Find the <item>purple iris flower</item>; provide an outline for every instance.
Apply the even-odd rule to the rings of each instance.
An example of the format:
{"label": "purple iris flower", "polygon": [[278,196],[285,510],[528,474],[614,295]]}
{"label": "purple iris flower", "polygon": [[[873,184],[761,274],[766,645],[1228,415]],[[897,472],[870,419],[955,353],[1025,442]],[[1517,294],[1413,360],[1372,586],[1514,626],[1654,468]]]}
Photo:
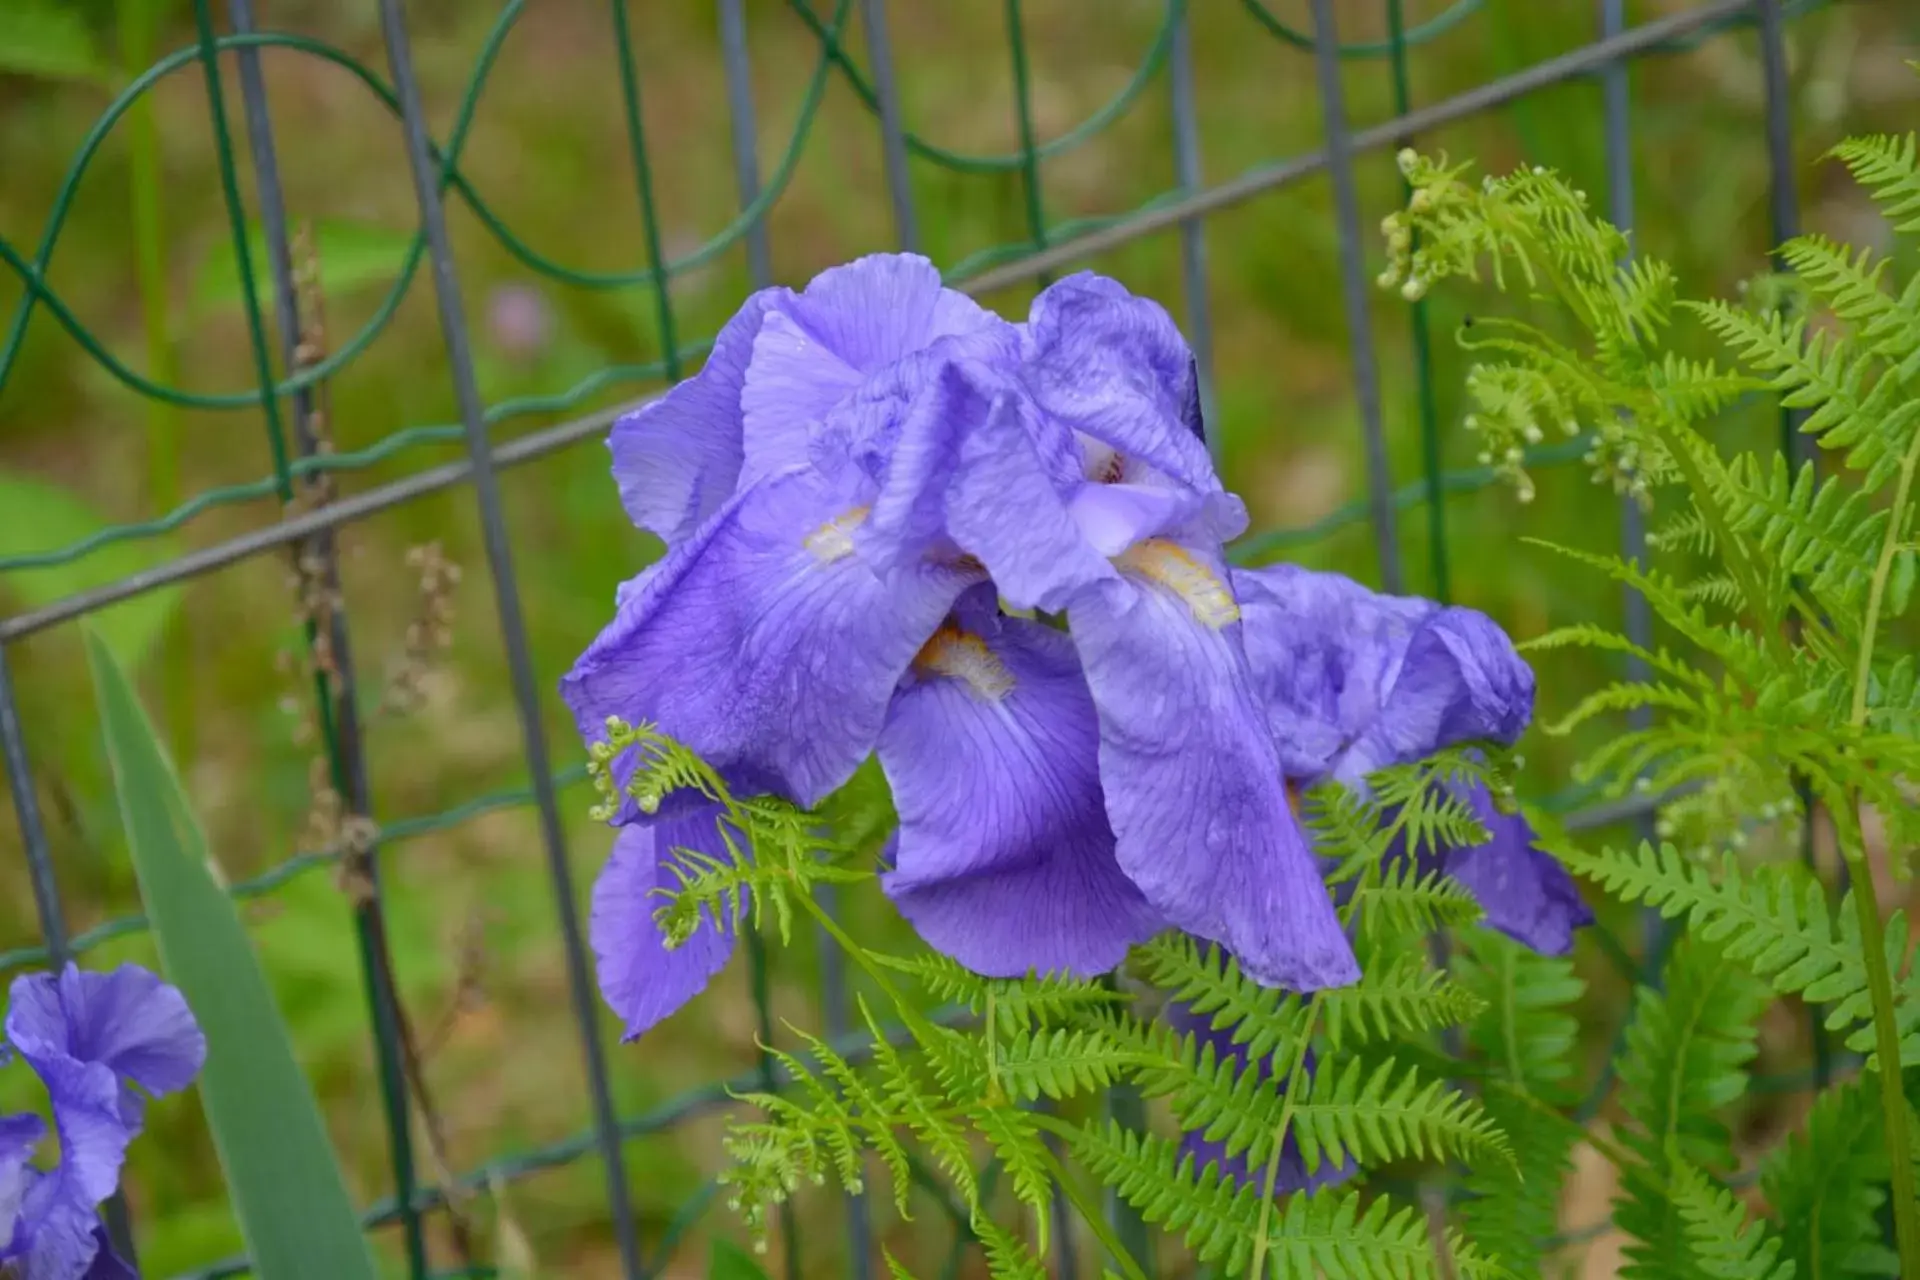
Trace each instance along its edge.
{"label": "purple iris flower", "polygon": [[[599,738],[608,716],[653,723],[703,756],[737,788],[811,804],[838,788],[876,748],[902,818],[884,887],[933,945],[984,974],[1111,969],[1131,945],[1170,925],[1231,947],[1254,978],[1304,991],[1353,981],[1358,970],[1287,799],[1221,546],[1245,527],[1244,506],[1220,487],[1198,435],[1193,357],[1164,310],[1101,278],[1079,274],[1043,291],[1024,325],[1009,324],[941,285],[933,265],[915,256],[874,256],[822,274],[802,292],[762,290],[724,328],[702,373],[613,429],[614,472],[630,515],[667,541],[666,557],[620,590],[616,617],[561,683],[584,737]],[[655,815],[625,801],[615,856],[595,891],[593,930],[604,990],[633,1037],[679,1006],[724,963],[733,941],[722,923],[707,919],[686,945],[667,952],[650,917],[673,848],[719,851],[713,813],[671,796]],[[1001,610],[1063,614],[1065,630]]]}
{"label": "purple iris flower", "polygon": [[[1360,790],[1370,772],[1419,760],[1443,748],[1484,740],[1511,746],[1532,718],[1534,676],[1503,631],[1482,613],[1425,600],[1378,594],[1342,576],[1285,565],[1234,571],[1233,583],[1246,617],[1247,652],[1288,780],[1302,788],[1330,779]],[[1499,811],[1483,784],[1459,789],[1490,834],[1488,842],[1466,848],[1421,849],[1419,859],[1464,885],[1481,905],[1488,925],[1547,955],[1570,951],[1573,931],[1594,919],[1564,867],[1541,847],[1524,817]]]}
{"label": "purple iris flower", "polygon": [[5,1024],[7,1042],[41,1078],[49,1094],[61,1159],[54,1169],[43,1171],[29,1162],[46,1135],[46,1125],[35,1115],[0,1117],[0,1267],[14,1265],[24,1280],[115,1280],[136,1274],[109,1246],[97,1207],[115,1191],[128,1145],[144,1125],[145,1094],[164,1095],[187,1087],[205,1062],[206,1043],[180,991],[131,963],[106,974],[85,972],[70,964],[59,974],[29,974],[13,981]]}

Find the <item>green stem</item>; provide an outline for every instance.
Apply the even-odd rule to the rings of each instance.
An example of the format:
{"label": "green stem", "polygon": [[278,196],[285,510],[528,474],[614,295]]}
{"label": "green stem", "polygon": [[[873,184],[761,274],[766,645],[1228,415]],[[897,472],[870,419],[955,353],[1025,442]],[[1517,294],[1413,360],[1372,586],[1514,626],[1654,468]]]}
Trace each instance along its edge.
{"label": "green stem", "polygon": [[939,1035],[933,1024],[907,1001],[882,969],[874,963],[869,956],[814,899],[811,894],[803,891],[796,895],[803,906],[822,928],[862,969],[897,1007],[903,1021],[918,1039],[926,1042]]}
{"label": "green stem", "polygon": [[[1865,856],[1864,840],[1850,808],[1845,822],[1835,823],[1841,850],[1850,872],[1873,1013],[1885,1136],[1891,1174],[1890,1185],[1902,1275],[1920,1276],[1920,1201],[1908,1135],[1908,1107],[1902,1091],[1899,1033],[1875,887]],[[1893,564],[1909,512],[1914,474],[1920,463],[1920,432],[1916,432],[1903,460],[1869,594],[1855,676],[1850,725],[1857,731],[1866,724],[1873,650]]]}
{"label": "green stem", "polygon": [[1873,654],[1878,626],[1893,565],[1901,545],[1916,469],[1920,467],[1920,431],[1916,431],[1902,460],[1888,521],[1872,579],[1862,631],[1861,647],[1857,662],[1850,720],[1855,729],[1865,725]]}
{"label": "green stem", "polygon": [[1270,1223],[1274,1203],[1280,1158],[1300,1090],[1305,1084],[1307,1048],[1322,1004],[1317,993],[1308,1003],[1306,1021],[1298,1043],[1294,1049],[1286,1080],[1281,1116],[1276,1127],[1263,1179],[1263,1197],[1248,1274],[1254,1280],[1262,1280],[1270,1236]]}
{"label": "green stem", "polygon": [[996,1101],[1002,1097],[999,1080],[997,1057],[997,1037],[995,989],[988,986],[985,999],[985,1033],[987,1056],[987,1068],[989,1088],[989,1099]]}
{"label": "green stem", "polygon": [[[1148,1280],[1139,1264],[1115,1235],[1100,1209],[1073,1180],[1059,1158],[1043,1142],[1040,1149],[1051,1176],[1095,1236],[1129,1280]],[[1069,1142],[1079,1135],[1075,1127],[1059,1118],[1040,1112],[1031,1112],[1029,1117],[1037,1126],[1053,1132]]]}

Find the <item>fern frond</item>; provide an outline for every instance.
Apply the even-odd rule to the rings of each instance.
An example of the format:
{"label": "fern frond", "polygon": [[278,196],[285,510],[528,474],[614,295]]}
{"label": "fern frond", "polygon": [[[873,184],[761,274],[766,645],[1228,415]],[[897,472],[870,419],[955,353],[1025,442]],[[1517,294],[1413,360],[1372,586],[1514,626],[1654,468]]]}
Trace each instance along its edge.
{"label": "fern frond", "polygon": [[1297,1138],[1307,1171],[1312,1174],[1323,1163],[1338,1165],[1350,1158],[1357,1163],[1382,1163],[1411,1157],[1425,1159],[1458,1156],[1471,1165],[1485,1161],[1513,1161],[1506,1139],[1476,1100],[1449,1088],[1443,1081],[1426,1079],[1418,1069],[1389,1060],[1369,1069],[1359,1058],[1347,1058],[1343,1067],[1324,1062],[1311,1076],[1307,1094],[1293,1105],[1291,1134]]}
{"label": "fern frond", "polygon": [[1518,1274],[1539,1274],[1548,1242],[1558,1228],[1561,1190],[1572,1168],[1571,1152],[1579,1135],[1578,1126],[1543,1108],[1567,1098],[1580,1025],[1570,1010],[1585,989],[1570,959],[1541,955],[1490,929],[1461,930],[1454,968],[1461,983],[1484,1003],[1483,1012],[1468,1024],[1468,1039],[1476,1057],[1484,1060],[1491,1080],[1482,1097],[1489,1118],[1505,1133],[1514,1153],[1514,1163],[1482,1162],[1467,1167],[1465,1186],[1468,1196],[1458,1215],[1468,1238],[1489,1255]]}
{"label": "fern frond", "polygon": [[1916,150],[1916,136],[1910,133],[1906,135],[1872,135],[1849,138],[1836,146],[1831,153],[1842,160],[1860,183],[1869,190],[1883,214],[1898,232],[1910,234],[1920,233],[1920,157]]}
{"label": "fern frond", "polygon": [[1781,1261],[1781,1241],[1771,1238],[1763,1226],[1750,1220],[1731,1192],[1712,1183],[1702,1172],[1683,1164],[1675,1169],[1673,1179],[1675,1205],[1684,1221],[1685,1242],[1694,1267],[1708,1280],[1794,1280],[1797,1270],[1792,1260]]}
{"label": "fern frond", "polygon": [[1888,1168],[1879,1101],[1855,1080],[1818,1095],[1798,1134],[1774,1149],[1761,1168],[1761,1184],[1777,1223],[1786,1258],[1794,1262],[1803,1280],[1824,1280],[1834,1276],[1898,1276],[1898,1258],[1882,1244],[1878,1214],[1887,1197]]}
{"label": "fern frond", "polygon": [[1055,1100],[1107,1088],[1131,1069],[1143,1065],[1142,1055],[1098,1030],[1056,1027],[1050,1031],[1020,1030],[996,1050],[998,1078],[1010,1097],[1031,1101],[1043,1096]]}
{"label": "fern frond", "polygon": [[1360,903],[1360,924],[1369,937],[1382,933],[1411,937],[1444,927],[1464,926],[1480,919],[1484,909],[1466,888],[1435,869],[1423,873],[1415,862],[1408,860],[1385,865],[1379,882],[1369,887]]}
{"label": "fern frond", "polygon": [[1784,458],[1776,454],[1768,464],[1746,454],[1736,458],[1727,469],[1727,504],[1734,532],[1755,537],[1760,550],[1781,571],[1805,578],[1817,594],[1832,597],[1833,608],[1843,612],[1863,600],[1873,559],[1884,531],[1887,513],[1873,510],[1866,494],[1848,479],[1820,481],[1811,462],[1792,472]]}
{"label": "fern frond", "polygon": [[[838,1088],[845,1101],[831,1099],[830,1113],[851,1131],[857,1129],[870,1148],[879,1156],[889,1175],[897,1211],[903,1219],[910,1219],[909,1202],[911,1171],[907,1153],[893,1134],[886,1107],[851,1064],[825,1041],[790,1025]],[[768,1051],[791,1072],[797,1064],[795,1058],[778,1050]],[[817,1080],[808,1087],[818,1106],[828,1094],[817,1087]],[[852,1160],[852,1176],[859,1176],[858,1161]],[[843,1181],[849,1170],[842,1168]]]}
{"label": "fern frond", "polygon": [[1594,880],[1620,899],[1656,907],[1667,919],[1686,915],[1702,941],[1723,944],[1728,958],[1742,963],[1782,994],[1799,994],[1812,1003],[1826,1003],[1865,989],[1864,966],[1856,946],[1850,949],[1835,925],[1819,883],[1780,867],[1760,868],[1750,878],[1730,853],[1721,860],[1717,877],[1711,867],[1690,861],[1672,845],[1643,843],[1634,851],[1605,848],[1597,854],[1571,848],[1561,852],[1571,869]]}
{"label": "fern frond", "polygon": [[1549,1101],[1561,1100],[1566,1080],[1573,1074],[1572,1052],[1578,1041],[1579,1020],[1568,1011],[1586,989],[1569,958],[1541,955],[1490,929],[1461,930],[1455,968],[1461,984],[1481,1002],[1483,1012],[1468,1025],[1469,1042],[1498,1079],[1529,1095]]}
{"label": "fern frond", "polygon": [[863,997],[859,1002],[861,1013],[874,1034],[874,1068],[879,1078],[887,1112],[914,1134],[933,1156],[938,1166],[950,1177],[969,1208],[978,1208],[977,1182],[966,1135],[947,1110],[938,1090],[928,1088],[905,1056],[886,1040]]}
{"label": "fern frond", "polygon": [[1404,1033],[1415,1033],[1435,1027],[1462,1024],[1480,1013],[1485,1005],[1475,994],[1429,966],[1421,957],[1411,955],[1363,968],[1361,980],[1353,986],[1325,991],[1320,995],[1321,1023],[1332,1050]]}
{"label": "fern frond", "polygon": [[1047,1270],[1019,1238],[982,1214],[973,1226],[981,1241],[992,1280],[1048,1280]]}
{"label": "fern frond", "polygon": [[1124,1004],[1127,997],[1096,980],[1061,974],[1032,975],[1015,979],[988,978],[975,973],[946,956],[932,951],[903,956],[870,952],[870,958],[888,969],[908,975],[941,1002],[965,1005],[977,1014],[984,1014],[989,994],[993,997],[997,1017],[1005,1026],[1044,1025],[1071,1021],[1091,1010]]}
{"label": "fern frond", "polygon": [[[1082,1127],[1069,1143],[1077,1160],[1102,1182],[1111,1187],[1148,1222],[1182,1238],[1197,1263],[1217,1267],[1227,1278],[1247,1275],[1260,1213],[1259,1192],[1221,1178],[1214,1163],[1196,1172],[1191,1156],[1183,1158],[1177,1143],[1112,1125]],[[1269,1275],[1289,1280],[1424,1280],[1442,1275],[1424,1218],[1415,1208],[1398,1208],[1384,1198],[1367,1201],[1350,1192],[1327,1190],[1293,1196],[1271,1216],[1268,1241]],[[1448,1241],[1455,1274],[1468,1280],[1505,1280],[1509,1273],[1456,1236]]]}
{"label": "fern frond", "polygon": [[1183,1156],[1178,1143],[1111,1123],[1079,1127],[1069,1138],[1069,1148],[1078,1163],[1142,1215],[1143,1220],[1183,1239],[1195,1262],[1220,1268],[1229,1278],[1244,1275],[1250,1263],[1260,1200],[1258,1189],[1221,1176],[1217,1162],[1197,1170],[1192,1156]]}
{"label": "fern frond", "polygon": [[1684,1225],[1670,1186],[1680,1163],[1704,1169],[1725,1169],[1732,1164],[1731,1139],[1718,1113],[1746,1089],[1746,1067],[1757,1051],[1757,1022],[1768,1001],[1764,986],[1700,935],[1689,934],[1674,948],[1663,970],[1664,991],[1639,987],[1619,1069],[1622,1107],[1629,1120],[1620,1141],[1640,1162],[1625,1169],[1614,1219],[1633,1240],[1626,1249],[1630,1262],[1622,1274],[1648,1280],[1687,1275],[1675,1265],[1684,1255]]}
{"label": "fern frond", "polygon": [[1294,1043],[1306,1033],[1307,1019],[1300,998],[1262,986],[1242,974],[1236,961],[1229,956],[1222,965],[1220,949],[1183,933],[1166,933],[1135,950],[1148,981],[1199,1014],[1211,1016],[1213,1027],[1232,1027],[1233,1042],[1244,1045],[1251,1059],[1273,1054],[1282,1045]]}
{"label": "fern frond", "polygon": [[1048,1235],[1052,1197],[1052,1185],[1042,1135],[1023,1111],[1002,1106],[981,1106],[972,1109],[969,1114],[975,1128],[986,1140],[1009,1177],[1017,1200],[1032,1210],[1035,1216],[1039,1245],[1044,1251]]}
{"label": "fern frond", "polygon": [[1815,232],[1794,238],[1781,246],[1781,256],[1799,276],[1803,285],[1837,317],[1857,330],[1870,329],[1896,311],[1896,301],[1887,288],[1885,278],[1889,263],[1864,245],[1856,250]]}

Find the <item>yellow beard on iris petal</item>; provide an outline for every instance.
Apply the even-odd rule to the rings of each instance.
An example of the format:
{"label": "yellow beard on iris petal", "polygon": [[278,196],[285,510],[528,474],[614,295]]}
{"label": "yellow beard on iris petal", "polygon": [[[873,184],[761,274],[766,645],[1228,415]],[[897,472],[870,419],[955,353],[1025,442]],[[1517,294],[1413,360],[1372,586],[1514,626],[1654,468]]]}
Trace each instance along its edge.
{"label": "yellow beard on iris petal", "polygon": [[1138,574],[1166,588],[1181,599],[1201,624],[1216,630],[1238,621],[1241,613],[1229,588],[1210,567],[1176,544],[1163,539],[1147,539],[1131,547],[1113,560],[1118,567]]}

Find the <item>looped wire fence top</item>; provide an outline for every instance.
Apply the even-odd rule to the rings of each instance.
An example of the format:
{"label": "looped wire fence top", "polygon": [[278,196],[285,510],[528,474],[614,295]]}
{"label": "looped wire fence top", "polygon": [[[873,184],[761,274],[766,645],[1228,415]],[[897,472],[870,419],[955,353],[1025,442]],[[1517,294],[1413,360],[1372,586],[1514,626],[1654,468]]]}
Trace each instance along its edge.
{"label": "looped wire fence top", "polygon": [[[1754,24],[1777,47],[1781,20],[1819,6],[1820,0],[1709,0],[1634,28],[1621,25],[1616,4],[1594,43],[1418,109],[1408,100],[1407,59],[1419,46],[1470,37],[1486,0],[1455,0],[1409,26],[1399,0],[1381,0],[1389,38],[1333,44],[1280,17],[1275,4],[1241,0],[1246,33],[1313,55],[1327,125],[1322,149],[1265,163],[1210,186],[1200,182],[1187,1],[1166,0],[1140,59],[1108,99],[1050,138],[1037,137],[1019,0],[1006,4],[1021,147],[1008,153],[965,153],[920,135],[903,122],[881,0],[788,1],[779,19],[803,27],[815,49],[791,127],[763,177],[756,147],[741,0],[720,0],[722,54],[742,192],[739,213],[695,248],[664,253],[624,6],[611,7],[647,260],[619,271],[569,266],[524,240],[488,203],[463,165],[476,111],[527,0],[507,0],[482,41],[444,138],[427,138],[398,0],[381,0],[389,74],[309,35],[257,29],[249,0],[229,0],[223,33],[210,0],[194,0],[198,40],[163,57],[117,92],[75,151],[32,252],[0,237],[0,259],[24,287],[0,346],[0,399],[24,355],[27,327],[41,308],[104,370],[138,395],[184,408],[264,414],[274,468],[258,480],[205,489],[169,511],[0,559],[0,575],[83,562],[112,546],[182,529],[217,507],[291,497],[324,475],[352,473],[465,440],[474,452],[320,504],[157,566],[0,620],[0,740],[46,933],[43,944],[0,951],[0,970],[59,961],[146,928],[138,915],[111,920],[68,938],[53,882],[5,651],[9,643],[121,600],[281,547],[319,553],[335,574],[331,536],[340,526],[423,495],[476,480],[511,663],[526,657],[492,472],[602,436],[617,410],[603,409],[488,447],[486,431],[519,417],[556,415],[604,401],[611,390],[681,377],[705,353],[710,339],[680,341],[670,284],[745,244],[757,285],[767,283],[766,217],[786,193],[836,77],[877,120],[900,242],[915,242],[909,159],[959,174],[1017,174],[1028,236],[944,265],[950,283],[977,294],[1020,284],[1165,229],[1180,234],[1188,327],[1213,396],[1202,218],[1325,170],[1334,179],[1346,298],[1369,466],[1368,493],[1308,526],[1257,533],[1236,550],[1253,559],[1371,520],[1385,587],[1399,589],[1395,512],[1426,505],[1433,577],[1445,597],[1448,569],[1442,499],[1494,484],[1493,469],[1442,470],[1423,303],[1411,307],[1424,462],[1422,478],[1395,489],[1387,472],[1361,265],[1364,234],[1351,200],[1353,156],[1398,146],[1436,128],[1580,76],[1615,77],[1623,109],[1606,114],[1608,148],[1625,148],[1624,59],[1687,50],[1733,25]],[[162,79],[196,71],[208,81],[215,142],[258,378],[252,387],[208,392],[160,383],[125,364],[46,282],[70,213],[109,135]],[[339,67],[413,139],[422,217],[395,276],[365,322],[314,364],[293,360],[286,221],[259,64],[262,49]],[[465,207],[506,254],[535,275],[581,290],[650,290],[663,353],[652,362],[603,366],[563,390],[479,405],[465,353],[439,201],[449,195]],[[280,413],[361,357],[390,325],[423,273],[440,300],[463,420],[405,427],[358,449],[330,453],[297,431],[289,449]],[[569,973],[597,1119],[589,1133],[459,1175],[458,1188],[473,1190],[598,1152],[609,1173],[609,1211],[627,1276],[654,1275],[715,1195],[711,1181],[691,1197],[650,1251],[642,1251],[618,1171],[619,1142],[726,1103],[725,1084],[708,1085],[635,1117],[614,1117],[583,971]],[[1178,185],[1128,210],[1047,221],[1039,162],[1077,150],[1132,112],[1163,79],[1169,84]],[[451,1191],[416,1181],[395,1028],[399,1018],[377,895],[357,919],[389,1123],[394,1195],[368,1210],[368,1226],[402,1225],[410,1277],[429,1275],[423,1221]],[[444,811],[380,824],[381,846],[460,825],[492,810],[534,804],[549,821],[545,837],[556,876],[564,871],[554,795],[585,780],[585,767],[537,768],[545,747],[529,693],[519,708],[535,773],[531,786],[489,793]],[[276,378],[240,193],[241,155],[221,106],[223,68],[238,63],[243,118],[268,248],[265,276],[277,301],[282,372]],[[1341,100],[1340,61],[1380,61],[1393,78],[1395,118],[1350,131]],[[320,719],[331,771],[356,813],[370,812],[358,723],[332,715],[321,694]],[[238,898],[268,894],[309,871],[340,861],[338,849],[310,849],[232,886]],[[1646,819],[1660,796],[1582,810],[1575,791],[1549,799],[1575,828]],[[1777,213],[1792,206],[1792,176],[1782,128],[1771,154]],[[828,1031],[851,1046],[838,973],[825,973]],[[1588,446],[1579,439],[1534,449],[1530,467],[1577,460]],[[752,955],[760,1024],[768,1026],[764,956]],[[1641,965],[1610,935],[1602,945],[1630,974]],[[244,1258],[210,1264],[195,1276],[243,1274]],[[1768,75],[1768,113],[1784,112],[1784,85]],[[954,1213],[954,1259],[972,1240],[962,1214]],[[561,925],[578,962],[577,924],[563,900]],[[345,613],[332,617],[335,649],[347,649]],[[1332,0],[1310,6],[1323,28],[1334,16]],[[770,1080],[767,1061],[736,1085]],[[865,1243],[853,1249],[856,1273],[865,1275]],[[1343,19],[1364,7],[1355,0],[1337,5]],[[864,62],[848,45],[862,27]],[[857,1205],[849,1226],[865,1235]]]}

